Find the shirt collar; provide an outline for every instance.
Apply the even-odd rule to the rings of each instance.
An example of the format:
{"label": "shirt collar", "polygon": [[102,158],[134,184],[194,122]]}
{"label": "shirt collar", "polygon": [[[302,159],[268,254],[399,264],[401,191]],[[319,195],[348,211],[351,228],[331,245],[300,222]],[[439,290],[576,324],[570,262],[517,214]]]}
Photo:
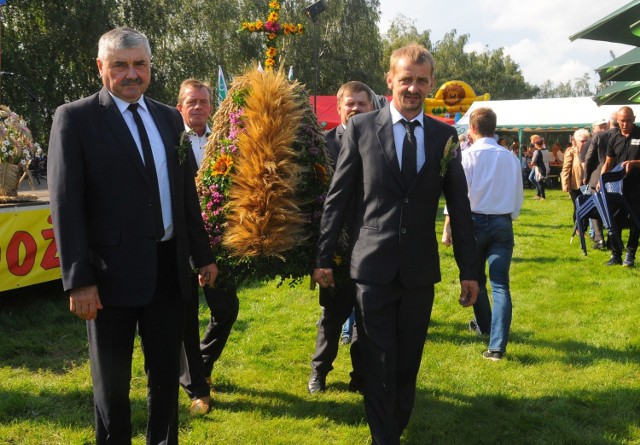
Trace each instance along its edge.
{"label": "shirt collar", "polygon": [[[110,92],[109,92],[115,104],[118,108],[121,113],[124,113],[128,108],[128,107],[131,103],[125,101],[117,97]],[[137,102],[140,105],[138,106],[148,112],[148,109],[145,101],[144,100],[144,95],[141,95],[141,96]]]}
{"label": "shirt collar", "polygon": [[[392,124],[397,124],[400,120],[405,119],[395,107],[393,103],[394,102],[391,102],[390,107],[391,116],[392,120]],[[409,121],[418,121],[423,129],[424,127],[424,113],[421,112],[414,118]]]}
{"label": "shirt collar", "polygon": [[[205,132],[203,136],[207,136],[207,137],[211,134],[211,130],[208,124],[206,124]],[[184,125],[185,129],[185,132],[189,133],[190,132],[193,130],[185,123]],[[192,135],[198,137],[194,130],[192,134]]]}

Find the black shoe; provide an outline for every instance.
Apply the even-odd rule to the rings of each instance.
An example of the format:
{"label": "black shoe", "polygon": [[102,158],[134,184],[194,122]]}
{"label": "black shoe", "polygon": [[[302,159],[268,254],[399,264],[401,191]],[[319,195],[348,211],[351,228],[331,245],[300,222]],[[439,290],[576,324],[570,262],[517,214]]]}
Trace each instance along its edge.
{"label": "black shoe", "polygon": [[615,254],[613,254],[608,262],[604,263],[608,266],[619,265],[623,264],[620,256]]}
{"label": "black shoe", "polygon": [[313,369],[310,376],[308,383],[308,389],[309,393],[313,394],[317,392],[324,392],[326,389],[326,377],[317,372],[317,370]]}
{"label": "black shoe", "polygon": [[469,323],[468,329],[472,332],[476,334],[478,336],[482,336],[486,335],[480,329],[476,319],[474,317]]}
{"label": "black shoe", "polygon": [[606,250],[606,247],[603,240],[598,240],[600,241],[595,241],[592,248],[595,250]]}
{"label": "black shoe", "polygon": [[486,351],[482,353],[483,358],[493,361],[498,361],[502,360],[503,356],[503,353],[495,351],[496,352],[490,351]]}
{"label": "black shoe", "polygon": [[625,259],[622,264],[625,267],[631,268],[635,267],[635,252],[633,253],[627,252]]}

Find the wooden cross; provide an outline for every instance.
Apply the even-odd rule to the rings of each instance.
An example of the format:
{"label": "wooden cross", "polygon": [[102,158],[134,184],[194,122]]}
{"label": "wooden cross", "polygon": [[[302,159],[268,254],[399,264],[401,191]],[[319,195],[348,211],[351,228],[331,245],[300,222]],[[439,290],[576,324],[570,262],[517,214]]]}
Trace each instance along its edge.
{"label": "wooden cross", "polygon": [[276,58],[278,51],[276,41],[279,36],[285,36],[297,34],[302,34],[304,31],[304,26],[300,23],[296,25],[292,23],[280,23],[279,20],[280,3],[276,0],[269,1],[269,13],[265,22],[259,19],[253,22],[242,22],[242,31],[265,33],[267,35],[267,39],[265,55],[265,70],[272,71],[276,63]]}

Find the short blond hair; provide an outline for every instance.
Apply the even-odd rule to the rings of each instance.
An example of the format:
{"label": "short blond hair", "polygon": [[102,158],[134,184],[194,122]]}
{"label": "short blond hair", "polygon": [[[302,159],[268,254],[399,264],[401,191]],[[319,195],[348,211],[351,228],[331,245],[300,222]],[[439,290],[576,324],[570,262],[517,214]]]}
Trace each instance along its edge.
{"label": "short blond hair", "polygon": [[390,64],[389,73],[394,73],[397,63],[402,59],[406,59],[413,63],[430,65],[431,69],[431,75],[435,76],[435,61],[431,53],[423,46],[417,43],[413,43],[397,49],[390,55]]}
{"label": "short blond hair", "polygon": [[188,79],[182,82],[179,92],[178,97],[178,104],[181,104],[184,99],[187,88],[191,88],[197,90],[205,88],[208,93],[210,102],[214,101],[213,100],[213,93],[212,89],[208,83],[192,78],[193,79]]}

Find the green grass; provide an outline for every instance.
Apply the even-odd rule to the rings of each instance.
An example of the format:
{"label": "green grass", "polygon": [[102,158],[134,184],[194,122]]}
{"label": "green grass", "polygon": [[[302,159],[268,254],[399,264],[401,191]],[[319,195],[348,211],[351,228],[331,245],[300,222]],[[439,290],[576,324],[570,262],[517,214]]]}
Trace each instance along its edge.
{"label": "green grass", "polygon": [[[443,281],[436,286],[436,302],[419,377],[416,405],[402,444],[640,444],[640,334],[639,271],[603,265],[609,254],[590,250],[587,258],[582,255],[577,237],[571,246],[571,204],[566,194],[551,189],[545,202],[534,201],[532,191],[527,189],[521,218],[515,224],[516,244],[512,268],[513,324],[506,360],[496,363],[483,360],[480,353],[486,348],[485,341],[466,330],[473,311],[457,305],[459,286],[451,249],[442,248]],[[226,349],[214,370],[214,408],[208,416],[194,418],[187,416],[188,398],[180,392],[180,439],[182,444],[222,444],[239,445],[314,444],[363,445],[371,443],[360,396],[347,391],[349,364],[348,349],[342,346],[325,394],[310,396],[305,389],[315,341],[315,325],[320,312],[316,293],[308,291],[308,282],[293,289],[266,284],[242,289],[240,315]],[[0,444],[87,444],[94,443],[92,397],[84,323],[68,313],[68,301],[55,283],[0,294]],[[133,412],[134,444],[143,444],[146,418],[145,380],[139,347],[135,354],[131,399]],[[201,324],[204,329],[208,314],[204,302],[201,306]]]}

